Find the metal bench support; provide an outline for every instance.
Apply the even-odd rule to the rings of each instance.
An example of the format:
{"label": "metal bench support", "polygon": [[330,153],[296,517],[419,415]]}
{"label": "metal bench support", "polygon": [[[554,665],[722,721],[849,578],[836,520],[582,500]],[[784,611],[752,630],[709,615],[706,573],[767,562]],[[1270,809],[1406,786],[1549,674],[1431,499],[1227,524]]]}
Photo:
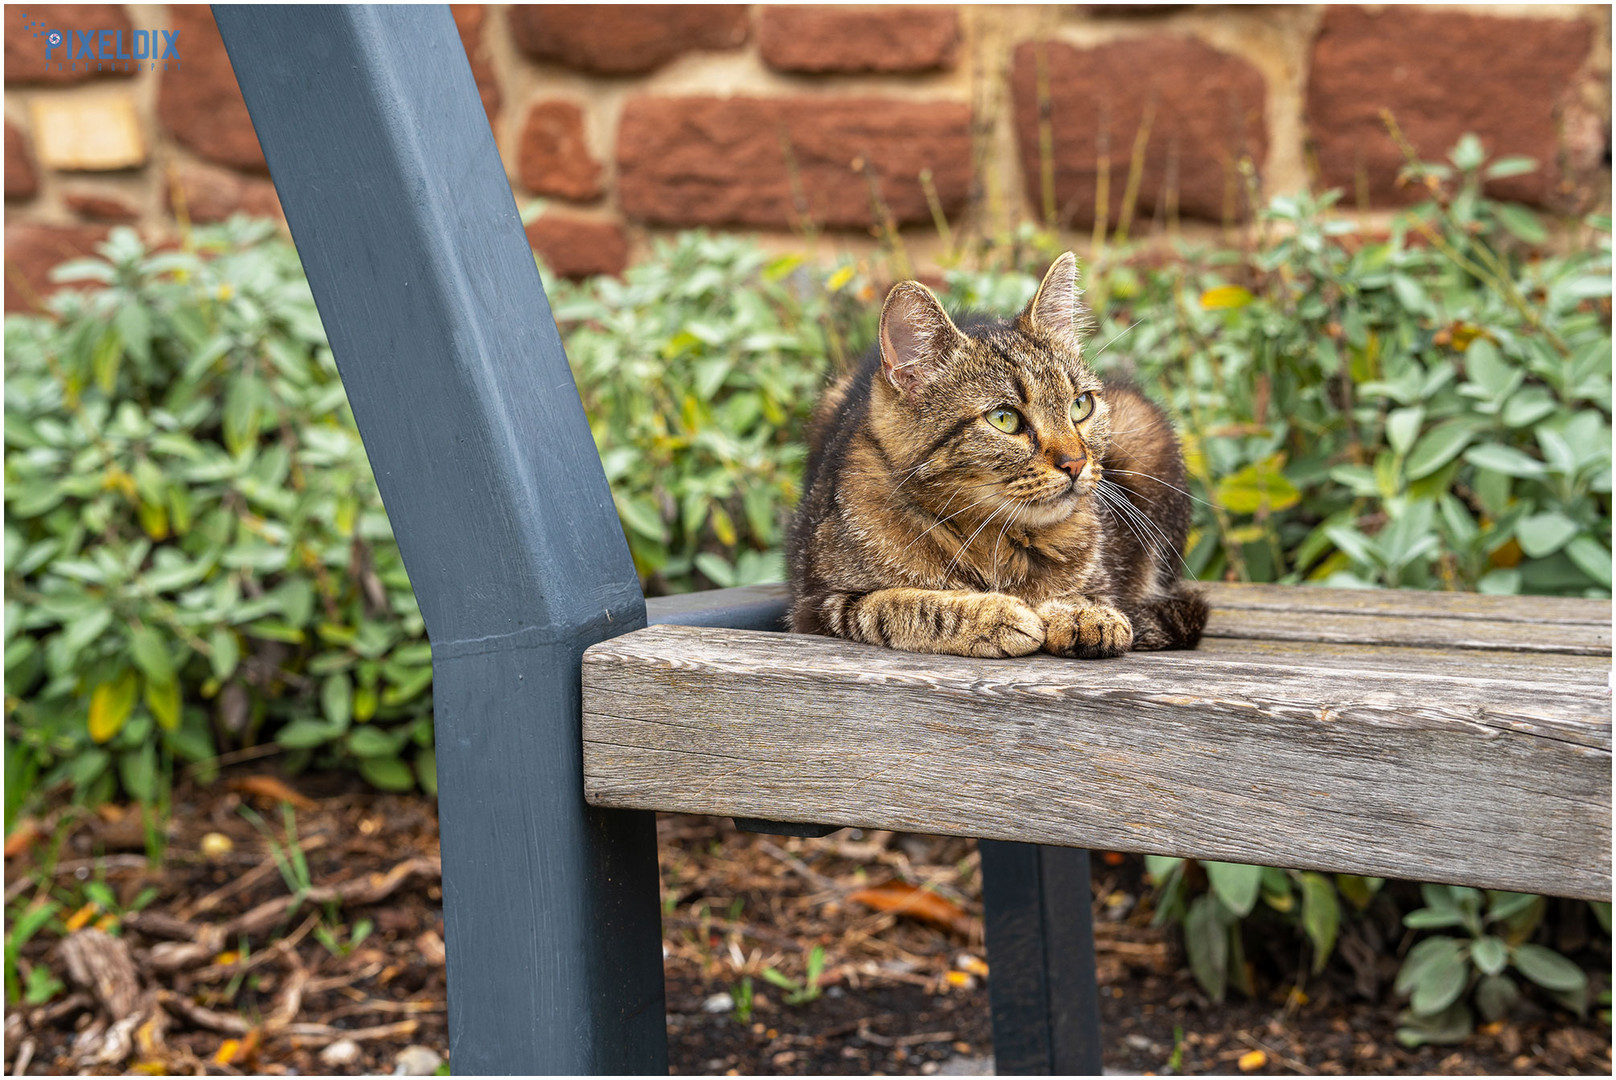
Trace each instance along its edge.
{"label": "metal bench support", "polygon": [[590,808],[582,798],[579,730],[580,657],[587,645],[645,624],[644,604],[611,497],[490,129],[449,10],[444,6],[315,7],[219,5],[215,13],[330,340],[432,641],[452,1062],[457,1073],[659,1073],[667,1071],[654,815]]}

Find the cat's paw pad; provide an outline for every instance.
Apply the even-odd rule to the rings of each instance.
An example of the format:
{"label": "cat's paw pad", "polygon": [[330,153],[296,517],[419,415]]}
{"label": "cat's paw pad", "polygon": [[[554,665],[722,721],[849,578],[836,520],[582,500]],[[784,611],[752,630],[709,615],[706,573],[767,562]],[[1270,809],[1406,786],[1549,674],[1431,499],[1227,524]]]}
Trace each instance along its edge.
{"label": "cat's paw pad", "polygon": [[1056,655],[1088,659],[1114,657],[1131,650],[1133,642],[1133,627],[1125,614],[1110,605],[1077,606],[1064,604],[1050,604],[1040,609],[1047,627],[1043,649]]}
{"label": "cat's paw pad", "polygon": [[999,594],[988,594],[977,602],[965,629],[963,655],[983,657],[1009,657],[1027,655],[1037,651],[1045,644],[1046,632],[1044,620],[1028,605],[1015,597]]}

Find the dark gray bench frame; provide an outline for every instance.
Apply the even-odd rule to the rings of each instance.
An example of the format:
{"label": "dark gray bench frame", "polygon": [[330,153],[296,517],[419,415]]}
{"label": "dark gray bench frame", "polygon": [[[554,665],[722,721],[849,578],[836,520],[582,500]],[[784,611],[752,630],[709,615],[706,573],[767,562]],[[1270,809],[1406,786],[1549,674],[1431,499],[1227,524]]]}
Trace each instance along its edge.
{"label": "dark gray bench frame", "polygon": [[[339,366],[432,641],[452,1062],[457,1073],[650,1073],[667,1071],[654,818],[649,812],[597,809],[584,803],[580,749],[580,660],[587,646],[647,624],[647,610],[523,228],[454,25],[447,7],[218,6],[214,10]],[[1098,1074],[1100,1061],[1085,850],[987,842],[982,851],[998,1072]],[[652,603],[652,619],[749,628],[777,624],[780,607],[744,593]]]}

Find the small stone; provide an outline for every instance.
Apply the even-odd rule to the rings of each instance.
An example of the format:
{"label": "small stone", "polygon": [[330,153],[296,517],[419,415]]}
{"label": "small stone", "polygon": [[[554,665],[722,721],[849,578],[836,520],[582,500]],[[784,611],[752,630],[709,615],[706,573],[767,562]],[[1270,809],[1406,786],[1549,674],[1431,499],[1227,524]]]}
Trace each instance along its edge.
{"label": "small stone", "polygon": [[202,837],[199,845],[201,853],[210,860],[217,860],[232,852],[234,848],[233,841],[227,835],[217,832],[209,832]]}
{"label": "small stone", "polygon": [[735,1004],[732,995],[726,992],[720,992],[710,996],[703,1001],[702,1006],[704,1012],[716,1014],[727,1013],[733,1009]]}
{"label": "small stone", "polygon": [[359,1060],[361,1052],[359,1045],[351,1039],[342,1039],[328,1045],[319,1054],[320,1060],[325,1064],[333,1066],[344,1066],[353,1064]]}
{"label": "small stone", "polygon": [[414,1076],[434,1075],[443,1062],[441,1055],[429,1048],[413,1044],[401,1051],[395,1059],[393,1075]]}
{"label": "small stone", "polygon": [[416,944],[425,962],[432,966],[439,967],[444,966],[446,962],[446,947],[441,937],[434,930],[427,930],[416,939]]}
{"label": "small stone", "polygon": [[127,96],[67,97],[35,97],[31,104],[32,119],[40,161],[45,167],[58,170],[105,171],[140,167],[147,159],[145,141],[133,101]]}

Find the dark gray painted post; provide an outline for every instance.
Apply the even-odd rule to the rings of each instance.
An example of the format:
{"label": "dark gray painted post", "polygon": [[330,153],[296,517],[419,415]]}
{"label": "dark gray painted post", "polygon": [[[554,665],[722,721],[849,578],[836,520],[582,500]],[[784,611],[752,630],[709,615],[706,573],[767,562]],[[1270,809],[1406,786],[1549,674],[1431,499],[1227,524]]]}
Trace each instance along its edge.
{"label": "dark gray painted post", "polygon": [[645,624],[645,607],[586,421],[455,25],[444,6],[218,6],[214,10],[332,345],[432,640],[452,1062],[459,1073],[624,1073],[667,1071],[653,815],[591,809],[583,801],[579,721],[580,656],[586,646]]}
{"label": "dark gray painted post", "polygon": [[995,1067],[998,1075],[1100,1075],[1102,1063],[1092,919],[1089,854],[1087,850],[984,840],[979,842],[983,883]]}

